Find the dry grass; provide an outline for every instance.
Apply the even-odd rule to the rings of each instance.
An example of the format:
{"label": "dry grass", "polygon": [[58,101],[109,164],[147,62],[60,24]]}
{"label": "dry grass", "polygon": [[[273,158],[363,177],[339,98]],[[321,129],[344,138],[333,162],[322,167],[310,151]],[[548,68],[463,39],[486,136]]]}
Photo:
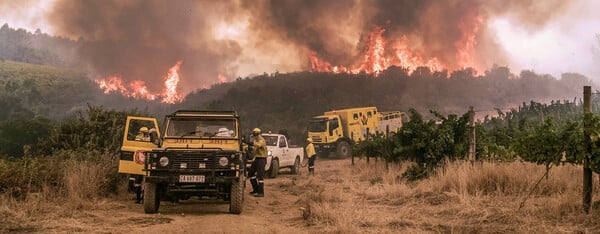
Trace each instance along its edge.
{"label": "dry grass", "polygon": [[[108,196],[118,196],[117,193],[110,193],[115,190],[123,190],[124,185],[117,186],[114,184],[116,172],[114,158],[108,155],[92,152],[87,155],[57,155],[53,158],[43,157],[36,158],[26,163],[18,162],[10,165],[15,174],[10,182],[15,183],[6,185],[9,189],[4,193],[0,193],[0,233],[7,232],[33,232],[40,231],[44,223],[57,218],[74,217],[80,216],[89,210],[106,209],[104,198]],[[23,191],[27,187],[27,193],[15,193],[14,190]],[[86,160],[87,157],[97,157],[93,160]],[[76,154],[72,152],[66,154]]]}
{"label": "dry grass", "polygon": [[[391,165],[388,171],[382,162],[368,164],[359,160],[353,167],[348,160],[320,160],[317,164],[317,175],[310,177],[304,174],[281,181],[278,189],[299,197],[298,201],[307,230],[321,233],[592,233],[600,231],[600,202],[596,202],[590,214],[582,214],[582,171],[580,166],[561,166],[552,169],[547,179],[543,179],[537,188],[532,187],[545,171],[544,167],[528,163],[506,163],[502,164],[453,162],[448,164],[435,175],[428,179],[411,183],[404,182],[400,176],[409,165]],[[111,178],[116,175],[115,164],[109,156],[107,160],[83,160],[79,157],[71,157],[59,162],[53,167],[39,167],[40,162],[23,164],[23,173],[28,168],[41,168],[49,172],[16,174],[19,183],[29,183],[20,187],[30,189],[26,196],[13,197],[9,192],[0,196],[0,232],[37,232],[54,231],[45,228],[55,227],[68,232],[82,232],[79,216],[94,216],[94,211],[108,211],[122,205],[125,195],[111,194],[112,189],[124,190],[124,184],[115,187]],[[126,222],[148,224],[169,222],[161,219],[151,220],[134,218]],[[595,177],[593,198],[600,200],[599,185]],[[52,223],[52,220],[74,220],[72,225]],[[41,180],[40,186],[33,186],[35,180],[45,175],[50,177]],[[103,217],[89,217],[101,226]],[[526,200],[523,207],[519,209],[520,203]]]}
{"label": "dry grass", "polygon": [[[386,170],[383,163],[367,165],[364,161],[358,161],[354,167],[347,161],[334,160],[330,161],[321,160],[317,166],[318,170],[323,170],[314,177],[294,182],[300,192],[300,203],[306,223],[321,232],[334,233],[362,233],[366,232],[381,233],[421,233],[426,232],[439,233],[552,233],[595,232],[600,229],[600,213],[598,205],[594,205],[591,213],[586,215],[582,211],[582,170],[580,166],[565,165],[553,168],[547,178],[542,179],[538,187],[532,188],[545,172],[545,167],[533,164],[515,162],[502,164],[453,162],[448,164],[435,175],[428,179],[409,184],[401,180],[400,176],[407,166],[390,165],[390,169]],[[600,185],[596,180],[594,198],[598,199],[600,195],[597,191]],[[525,201],[523,208],[519,209],[520,204]],[[334,172],[327,168],[337,168]]]}

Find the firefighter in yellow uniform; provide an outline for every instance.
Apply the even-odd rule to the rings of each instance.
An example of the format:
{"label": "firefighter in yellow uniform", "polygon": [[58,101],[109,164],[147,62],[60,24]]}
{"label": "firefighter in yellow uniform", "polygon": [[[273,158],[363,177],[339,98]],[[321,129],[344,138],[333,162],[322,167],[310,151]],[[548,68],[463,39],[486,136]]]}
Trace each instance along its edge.
{"label": "firefighter in yellow uniform", "polygon": [[313,143],[311,138],[307,138],[307,141],[308,143],[306,147],[306,154],[309,159],[308,164],[309,175],[314,175],[314,163],[317,157],[316,154]]}
{"label": "firefighter in yellow uniform", "polygon": [[151,140],[150,138],[149,129],[146,127],[141,127],[138,133],[135,138],[136,141],[145,141],[149,142]]}
{"label": "firefighter in yellow uniform", "polygon": [[267,153],[267,147],[266,142],[262,136],[260,135],[261,131],[258,127],[253,130],[254,139],[251,144],[254,148],[254,159],[249,170],[248,175],[252,185],[253,190],[251,192],[252,195],[256,197],[264,197],[264,182],[265,168]]}

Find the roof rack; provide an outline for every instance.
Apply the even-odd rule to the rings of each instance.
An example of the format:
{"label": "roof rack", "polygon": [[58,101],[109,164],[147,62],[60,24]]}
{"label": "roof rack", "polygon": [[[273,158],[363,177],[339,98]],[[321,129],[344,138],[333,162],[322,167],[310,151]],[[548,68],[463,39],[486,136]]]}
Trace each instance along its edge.
{"label": "roof rack", "polygon": [[232,115],[237,116],[237,113],[234,111],[213,110],[177,110],[171,115],[174,116],[180,116],[193,115],[204,114],[223,115]]}

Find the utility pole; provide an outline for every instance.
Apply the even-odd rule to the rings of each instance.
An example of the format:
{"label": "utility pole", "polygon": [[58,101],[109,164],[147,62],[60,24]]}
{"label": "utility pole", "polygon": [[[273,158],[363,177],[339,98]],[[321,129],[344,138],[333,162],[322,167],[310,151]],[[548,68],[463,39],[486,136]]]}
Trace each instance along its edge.
{"label": "utility pole", "polygon": [[475,124],[475,114],[473,106],[470,106],[469,109],[469,149],[468,156],[469,160],[471,163],[473,166],[475,159],[476,137]]}
{"label": "utility pole", "polygon": [[592,151],[590,135],[592,130],[590,120],[587,116],[591,114],[591,86],[584,86],[584,142],[586,151],[585,152],[583,162],[583,208],[585,213],[589,213],[591,205],[592,197],[592,171],[590,167],[590,159]]}

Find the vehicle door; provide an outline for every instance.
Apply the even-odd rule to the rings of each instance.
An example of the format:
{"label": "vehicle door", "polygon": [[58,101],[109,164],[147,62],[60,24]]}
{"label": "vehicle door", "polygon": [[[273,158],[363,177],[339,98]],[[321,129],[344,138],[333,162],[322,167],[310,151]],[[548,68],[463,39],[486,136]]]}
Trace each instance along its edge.
{"label": "vehicle door", "polygon": [[284,166],[290,165],[291,162],[288,157],[289,152],[287,141],[285,136],[281,135],[280,137],[279,135],[278,144],[279,150],[281,153],[280,164]]}
{"label": "vehicle door", "polygon": [[[145,159],[144,152],[150,151],[158,146],[158,140],[160,137],[159,127],[156,118],[128,116],[126,122],[121,150],[120,153],[118,173],[145,175],[144,168],[144,161]],[[143,132],[148,131],[147,135]]]}

